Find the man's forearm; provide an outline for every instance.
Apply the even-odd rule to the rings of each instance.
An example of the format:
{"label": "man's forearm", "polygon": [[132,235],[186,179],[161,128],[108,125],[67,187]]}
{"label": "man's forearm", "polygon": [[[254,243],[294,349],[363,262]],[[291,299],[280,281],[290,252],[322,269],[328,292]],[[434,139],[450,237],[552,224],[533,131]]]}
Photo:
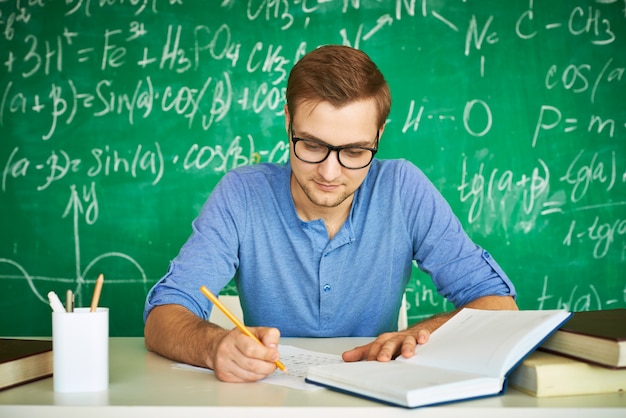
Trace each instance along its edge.
{"label": "man's forearm", "polygon": [[414,325],[410,328],[421,329],[426,329],[431,333],[433,332],[451,318],[463,308],[470,308],[488,310],[519,310],[515,301],[512,296],[486,296],[477,299],[453,311],[437,314]]}
{"label": "man's forearm", "polygon": [[465,307],[488,310],[518,310],[517,305],[513,297],[509,296],[486,296],[477,299],[471,302],[464,306]]}
{"label": "man's forearm", "polygon": [[144,328],[145,344],[147,349],[170,359],[204,367],[213,368],[214,353],[219,341],[227,331],[198,317],[185,308],[179,305],[164,305],[153,308],[148,317]]}

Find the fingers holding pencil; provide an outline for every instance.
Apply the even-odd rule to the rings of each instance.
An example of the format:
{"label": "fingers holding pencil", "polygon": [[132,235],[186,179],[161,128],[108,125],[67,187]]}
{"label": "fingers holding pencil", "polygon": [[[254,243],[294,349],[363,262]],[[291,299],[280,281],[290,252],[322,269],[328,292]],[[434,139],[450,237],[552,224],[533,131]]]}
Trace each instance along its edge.
{"label": "fingers holding pencil", "polygon": [[[224,313],[228,318],[242,333],[251,338],[259,344],[264,345],[239,319],[224,305],[221,302],[206,286],[201,286],[200,290],[214,305],[216,307]],[[274,362],[279,369],[284,372],[288,374],[289,373],[287,369],[283,363],[279,360],[275,360]]]}

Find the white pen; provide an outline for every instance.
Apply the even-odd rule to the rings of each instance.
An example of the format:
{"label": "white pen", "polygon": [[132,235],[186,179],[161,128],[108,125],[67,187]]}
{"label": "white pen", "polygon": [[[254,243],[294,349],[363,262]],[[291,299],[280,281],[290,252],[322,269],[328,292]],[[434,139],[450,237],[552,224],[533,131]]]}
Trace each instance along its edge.
{"label": "white pen", "polygon": [[58,296],[54,291],[49,291],[48,296],[49,302],[53,312],[66,313],[66,311]]}

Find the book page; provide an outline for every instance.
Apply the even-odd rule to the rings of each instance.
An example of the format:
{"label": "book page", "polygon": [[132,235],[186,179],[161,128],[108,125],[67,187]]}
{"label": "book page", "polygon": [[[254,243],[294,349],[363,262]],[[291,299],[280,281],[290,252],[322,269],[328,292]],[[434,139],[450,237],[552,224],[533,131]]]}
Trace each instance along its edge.
{"label": "book page", "polygon": [[417,347],[415,356],[410,359],[398,358],[399,361],[476,373],[492,376],[502,376],[570,315],[568,311],[494,311],[470,309],[465,308],[432,334],[428,342]]}

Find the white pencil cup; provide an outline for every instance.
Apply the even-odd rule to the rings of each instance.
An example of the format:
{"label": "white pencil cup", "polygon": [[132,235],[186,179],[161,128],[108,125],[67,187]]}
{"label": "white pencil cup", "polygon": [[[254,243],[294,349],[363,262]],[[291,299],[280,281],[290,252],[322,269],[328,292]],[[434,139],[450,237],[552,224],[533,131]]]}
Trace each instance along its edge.
{"label": "white pencil cup", "polygon": [[76,308],[72,313],[52,312],[53,360],[53,386],[55,392],[89,392],[102,391],[108,389],[109,371],[108,347],[109,343],[109,313],[108,308],[97,308],[95,312],[90,312],[90,308]]}

